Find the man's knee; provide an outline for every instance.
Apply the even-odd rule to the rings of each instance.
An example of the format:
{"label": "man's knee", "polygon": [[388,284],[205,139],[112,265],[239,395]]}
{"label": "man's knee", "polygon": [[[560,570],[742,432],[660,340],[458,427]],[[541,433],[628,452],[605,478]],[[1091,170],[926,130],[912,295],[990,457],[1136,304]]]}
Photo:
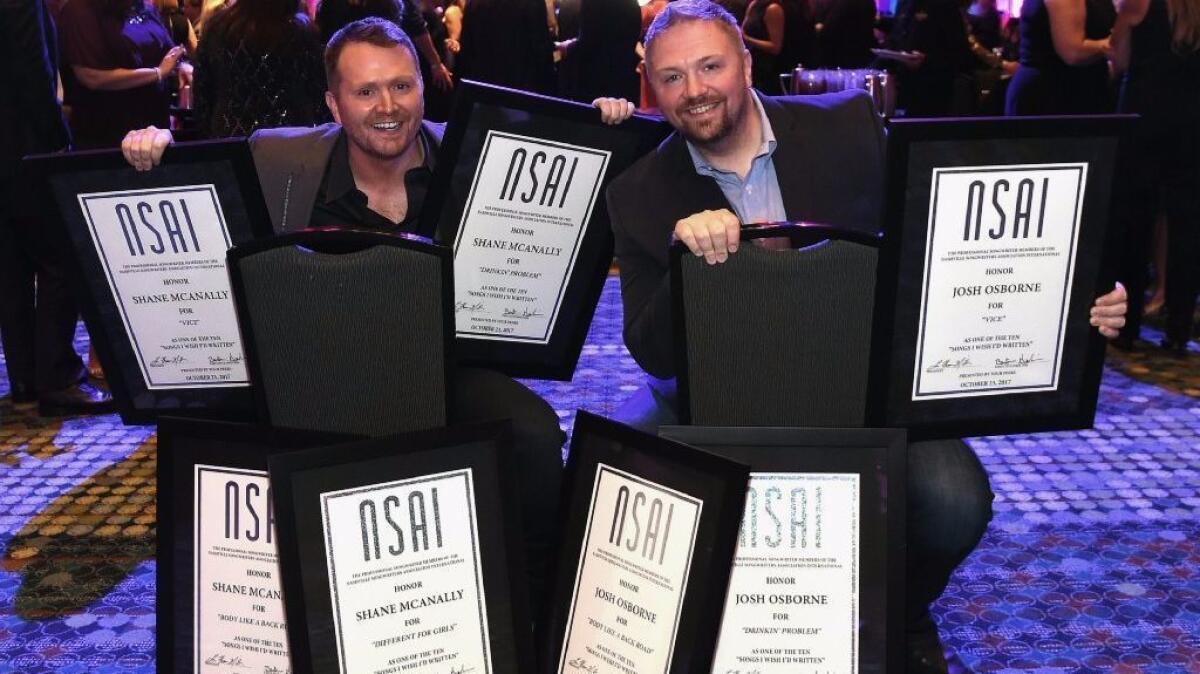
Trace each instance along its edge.
{"label": "man's knee", "polygon": [[973,451],[960,440],[916,442],[910,445],[908,466],[909,538],[929,550],[956,556],[968,554],[983,536],[993,515],[992,504],[994,497],[985,471]]}

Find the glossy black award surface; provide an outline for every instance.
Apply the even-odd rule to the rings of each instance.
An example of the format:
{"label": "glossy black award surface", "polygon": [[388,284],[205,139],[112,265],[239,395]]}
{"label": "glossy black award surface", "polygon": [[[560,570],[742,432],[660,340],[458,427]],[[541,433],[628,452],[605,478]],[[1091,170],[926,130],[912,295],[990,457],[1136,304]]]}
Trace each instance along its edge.
{"label": "glossy black award surface", "polygon": [[[648,434],[582,411],[576,417],[565,481],[563,538],[559,548],[541,671],[574,674],[590,671],[614,671],[616,661],[636,671],[689,672],[709,671],[737,536],[748,475],[746,466],[711,453]],[[616,507],[611,510],[599,504],[611,503],[615,493]],[[635,659],[637,664],[622,663],[621,658]]]}
{"label": "glossy black award surface", "polygon": [[[596,107],[467,80],[456,85],[455,102],[438,157],[438,163],[421,216],[421,233],[456,249],[456,286],[461,292],[468,285],[460,265],[475,238],[459,236],[466,216],[489,200],[505,205],[507,224],[484,232],[484,237],[515,247],[512,256],[499,256],[492,292],[501,293],[515,273],[539,273],[544,267],[554,279],[544,287],[538,303],[520,302],[529,295],[514,297],[512,305],[489,307],[489,322],[477,327],[458,325],[457,352],[464,363],[499,370],[513,376],[561,380],[571,379],[612,258],[612,238],[605,197],[607,183],[655,146],[670,132],[664,121],[637,115],[617,125],[604,125]],[[522,218],[520,213],[562,200],[568,189],[586,195],[590,204],[587,220],[570,240],[550,248],[556,252],[548,257],[533,252],[562,227],[549,218]],[[572,161],[555,166],[557,156],[575,158],[602,157],[604,169],[593,177]],[[461,295],[455,310],[464,317],[482,309],[476,297]],[[520,333],[520,326],[530,319],[548,315],[546,328]],[[502,162],[498,175],[481,177],[481,168],[492,161]],[[515,145],[527,150],[524,154],[507,157]],[[556,266],[540,267],[539,263],[554,258]],[[561,261],[572,260],[563,274]]]}
{"label": "glossy black award surface", "polygon": [[[739,539],[740,547],[749,538],[776,536],[775,545],[783,545],[789,525],[797,517],[785,494],[770,494],[768,489],[756,488],[755,477],[775,474],[856,477],[859,498],[857,522],[849,520],[849,513],[826,507],[819,516],[825,530],[858,527],[857,565],[853,571],[857,584],[856,609],[858,620],[856,626],[826,619],[821,628],[855,630],[850,642],[856,645],[857,672],[903,672],[906,490],[906,433],[899,429],[661,426],[659,435],[750,465],[751,489],[742,526],[761,528],[761,532],[743,532]],[[817,592],[826,589],[805,582],[804,568],[778,568],[779,575],[795,577],[796,586],[768,586],[765,590]],[[787,619],[776,615],[779,611],[766,610],[760,625],[787,626]],[[799,646],[797,637],[781,633],[772,647],[782,650]],[[820,555],[820,542],[809,545],[795,555]],[[778,497],[773,511],[768,502],[774,496]]]}
{"label": "glossy black award surface", "polygon": [[[293,430],[240,423],[162,416],[158,423],[156,575],[156,653],[158,672],[173,674],[190,674],[203,670],[202,662],[220,657],[235,658],[239,654],[217,647],[203,638],[198,626],[228,607],[221,602],[197,606],[197,543],[202,514],[196,487],[203,472],[219,479],[223,474],[237,479],[256,478],[266,483],[269,456],[278,453],[351,441],[356,438],[340,434]],[[274,541],[274,534],[267,534],[270,492],[256,486],[249,489],[256,502],[248,505],[245,485],[235,485],[231,494],[218,482],[217,493],[208,495],[224,507],[210,509],[207,515],[245,524],[235,536],[242,539],[248,529],[269,547]],[[277,588],[281,585],[277,571],[271,578],[249,579]]]}
{"label": "glossy black award surface", "polygon": [[[187,244],[196,239],[188,235],[173,237],[164,229],[157,195],[167,194],[174,188],[205,189],[223,217],[225,247],[268,236],[273,232],[249,149],[245,139],[173,144],[164,155],[160,166],[141,173],[130,166],[117,149],[29,157],[23,164],[46,189],[44,200],[54,211],[54,220],[63,226],[49,228],[54,243],[74,256],[75,285],[92,344],[101,358],[107,381],[122,419],[127,424],[152,423],[160,413],[240,420],[253,419],[253,408],[248,380],[231,386],[152,388],[147,381],[147,366],[137,331],[126,329],[128,307],[109,282],[110,267],[92,235],[93,219],[81,195],[100,195],[117,192],[132,196],[143,193],[154,211],[147,211],[148,225],[139,218],[135,222],[143,240],[131,240],[131,250],[137,248],[143,254],[176,242]],[[161,292],[179,291],[187,286],[158,287]],[[206,252],[224,263],[223,250]],[[189,226],[204,227],[202,221],[190,220]],[[180,313],[176,320],[189,320],[189,316]]]}
{"label": "glossy black award surface", "polygon": [[[464,546],[477,561],[475,574],[455,570],[457,580],[479,599],[453,604],[456,615],[480,621],[480,631],[453,626],[456,648],[481,649],[490,671],[508,673],[529,671],[533,664],[532,631],[528,615],[522,533],[517,513],[519,488],[510,466],[508,422],[426,431],[275,456],[270,459],[270,479],[276,497],[281,568],[295,674],[340,673],[351,658],[370,657],[381,659],[378,668],[389,669],[386,658],[400,659],[416,672],[464,667],[462,660],[418,645],[443,625],[428,620],[410,600],[439,591],[431,585],[422,588],[422,572],[449,564],[425,559],[443,545]],[[377,497],[393,485],[423,484],[449,475],[469,486],[474,506],[452,513],[444,493],[441,507],[424,500],[401,499],[392,506]],[[354,543],[341,550],[331,550],[330,500],[345,497],[357,510],[354,526],[336,532]],[[389,629],[389,639],[363,642],[354,638],[355,623],[377,619]],[[351,606],[352,597],[340,595],[356,583],[371,583],[370,606]],[[355,574],[335,565],[342,552],[359,561],[361,566],[385,571]],[[468,521],[474,536],[440,533],[443,521]],[[404,567],[414,555],[423,555],[420,568]],[[399,643],[413,652],[400,657],[393,652]]]}
{"label": "glossy black award surface", "polygon": [[[1122,141],[1130,127],[1130,116],[1093,117],[897,120],[889,125],[888,175],[884,243],[879,265],[871,372],[870,426],[907,428],[912,439],[956,437],[1083,428],[1091,426],[1096,407],[1105,341],[1088,322],[1093,299],[1113,289],[1118,222],[1114,220],[1114,188]],[[1012,310],[1010,299],[1029,289],[1021,270],[1028,269],[1044,225],[1048,233],[1063,227],[1076,237],[1072,248],[1057,248],[1047,255],[1060,256],[1067,273],[1043,284],[1060,299],[1035,316]],[[921,309],[947,293],[929,293],[935,275],[955,297],[989,292],[987,309],[959,320],[927,323]],[[982,245],[994,250],[971,265],[993,274],[983,283],[956,280],[943,254],[933,255],[934,230],[939,237],[958,236],[965,255]],[[1020,387],[1021,370],[1054,363],[1053,382]],[[965,212],[937,212],[940,197],[948,200],[955,175],[973,183],[958,186]],[[929,377],[941,377],[953,370],[958,377],[978,377],[954,391],[921,384]],[[967,336],[954,351],[924,348],[925,339],[950,332]],[[1031,326],[1047,326],[1059,338],[1036,341],[1024,339]],[[1047,199],[1046,176],[1067,175],[1066,185]],[[1002,354],[963,343],[971,339],[1007,348]],[[1054,208],[1070,217],[1043,217]],[[1015,254],[994,249],[1007,245]],[[1026,182],[1021,172],[1036,176]]]}

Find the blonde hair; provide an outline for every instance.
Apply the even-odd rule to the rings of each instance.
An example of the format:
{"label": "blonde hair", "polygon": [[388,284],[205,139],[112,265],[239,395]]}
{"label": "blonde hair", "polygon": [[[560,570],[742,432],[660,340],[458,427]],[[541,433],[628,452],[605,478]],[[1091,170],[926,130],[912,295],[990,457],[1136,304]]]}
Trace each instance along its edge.
{"label": "blonde hair", "polygon": [[1172,46],[1177,53],[1184,54],[1200,50],[1200,0],[1166,0],[1168,15],[1172,33]]}
{"label": "blonde hair", "polygon": [[204,27],[218,10],[223,9],[227,4],[233,4],[227,0],[203,0],[202,8],[200,16],[194,27],[194,29],[198,35],[202,32]]}

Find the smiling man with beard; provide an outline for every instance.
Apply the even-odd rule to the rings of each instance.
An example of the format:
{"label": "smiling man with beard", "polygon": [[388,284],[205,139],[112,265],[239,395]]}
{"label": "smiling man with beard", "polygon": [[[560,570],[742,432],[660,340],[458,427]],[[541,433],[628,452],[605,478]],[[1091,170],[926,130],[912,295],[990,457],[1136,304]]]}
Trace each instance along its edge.
{"label": "smiling man with beard", "polygon": [[[647,384],[614,414],[617,419],[654,434],[660,425],[678,424],[670,298],[669,249],[673,235],[710,264],[722,263],[738,251],[741,224],[801,219],[870,232],[881,229],[885,146],[882,125],[865,91],[849,91],[818,96],[768,97],[751,89],[751,61],[733,17],[709,0],[676,0],[654,19],[645,36],[646,75],[662,110],[676,132],[611,183],[607,195],[621,277],[625,344],[649,376]],[[986,473],[973,451],[961,439],[911,443],[907,453],[906,673],[946,672],[947,667],[928,605],[944,591],[951,574],[980,540],[991,518],[992,493]],[[1124,323],[1125,289],[1119,288],[1098,300],[1090,322],[1111,338]],[[607,98],[596,103],[614,124],[629,115],[626,102]]]}
{"label": "smiling man with beard", "polygon": [[[399,232],[415,230],[444,126],[423,120],[423,88],[414,44],[393,22],[370,17],[347,25],[330,39],[325,57],[328,86],[326,101],[337,122],[313,128],[260,129],[249,140],[257,172],[275,231],[280,232],[328,226]],[[513,425],[513,451],[523,486],[521,507],[535,616],[548,571],[549,547],[554,530],[562,466],[561,445],[565,438],[553,409],[532,391],[505,375],[489,370],[461,367],[455,370],[454,388],[456,393],[450,415],[451,424],[511,418]],[[127,161],[140,170],[149,170],[159,163],[172,138],[168,131],[150,128],[129,132],[121,145]]]}

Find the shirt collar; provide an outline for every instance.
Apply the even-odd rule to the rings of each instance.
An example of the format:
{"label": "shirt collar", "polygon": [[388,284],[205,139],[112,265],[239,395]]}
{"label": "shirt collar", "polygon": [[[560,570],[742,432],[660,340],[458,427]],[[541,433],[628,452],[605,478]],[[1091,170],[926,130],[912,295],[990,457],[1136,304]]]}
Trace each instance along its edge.
{"label": "shirt collar", "polygon": [[[326,182],[325,202],[330,203],[338,200],[357,188],[349,163],[347,136],[344,131],[338,137],[330,157]],[[426,169],[432,172],[436,165],[436,153],[432,142],[423,123],[419,128],[417,136],[417,142],[421,143],[424,157],[422,163],[410,170]]]}
{"label": "shirt collar", "polygon": [[[751,90],[751,96],[761,123],[762,137],[760,146],[755,158],[772,156],[777,146],[776,138],[770,121],[756,91]],[[714,168],[693,145],[690,141],[685,141],[695,169],[700,175],[729,174],[733,172]]]}

